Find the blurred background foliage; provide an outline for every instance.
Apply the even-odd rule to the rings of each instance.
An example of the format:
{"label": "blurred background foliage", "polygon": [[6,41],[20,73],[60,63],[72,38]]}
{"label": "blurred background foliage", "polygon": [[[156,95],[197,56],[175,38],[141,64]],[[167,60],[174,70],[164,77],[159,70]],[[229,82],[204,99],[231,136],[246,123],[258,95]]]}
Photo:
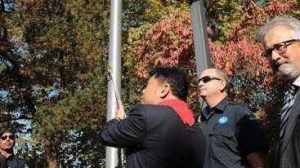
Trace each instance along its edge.
{"label": "blurred background foliage", "polygon": [[[105,150],[103,146],[97,142],[96,133],[106,119],[107,72],[110,1],[88,0],[0,0],[1,6],[0,21],[0,103],[1,125],[10,125],[18,129],[19,135],[17,152],[27,160],[30,167],[104,167]],[[278,15],[289,15],[300,19],[299,7],[296,0],[205,0],[208,38],[212,61],[215,67],[222,69],[232,78],[232,84],[230,97],[236,101],[246,103],[258,116],[269,138],[273,152],[276,139],[276,116],[279,111],[284,85],[274,78],[269,63],[260,56],[261,48],[256,39],[256,30],[267,20]],[[122,23],[122,97],[127,111],[134,104],[139,102],[141,92],[147,81],[147,72],[149,68],[159,65],[168,65],[182,67],[187,69],[192,83],[189,100],[190,105],[197,114],[200,110],[196,91],[196,70],[194,49],[188,0],[123,0]]]}

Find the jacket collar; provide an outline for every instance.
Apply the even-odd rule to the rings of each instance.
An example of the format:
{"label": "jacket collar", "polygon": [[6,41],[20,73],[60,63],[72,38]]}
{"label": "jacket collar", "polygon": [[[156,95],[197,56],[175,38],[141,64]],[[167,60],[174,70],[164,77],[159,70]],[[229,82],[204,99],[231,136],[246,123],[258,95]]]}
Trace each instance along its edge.
{"label": "jacket collar", "polygon": [[210,118],[214,113],[223,113],[228,105],[229,103],[230,105],[230,101],[227,97],[225,98],[214,107],[210,108],[207,106],[203,109],[202,114],[202,116],[206,119]]}

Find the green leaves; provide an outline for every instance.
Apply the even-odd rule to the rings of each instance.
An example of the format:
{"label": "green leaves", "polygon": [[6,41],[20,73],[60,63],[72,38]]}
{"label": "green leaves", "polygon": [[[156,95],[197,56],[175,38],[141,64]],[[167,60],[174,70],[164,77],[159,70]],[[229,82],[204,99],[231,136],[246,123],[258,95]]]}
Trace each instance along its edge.
{"label": "green leaves", "polygon": [[[96,134],[96,130],[105,118],[106,108],[106,89],[107,84],[105,72],[106,70],[108,35],[109,4],[104,1],[92,0],[88,1],[82,0],[33,0],[31,1],[21,0],[15,2],[16,9],[11,15],[7,16],[7,29],[9,29],[9,36],[15,49],[23,49],[28,54],[12,56],[15,60],[23,64],[16,72],[17,76],[10,76],[11,80],[3,81],[2,86],[8,86],[0,89],[8,90],[11,94],[12,105],[10,109],[11,115],[27,107],[25,103],[17,103],[27,100],[34,105],[34,113],[29,113],[27,109],[21,112],[22,114],[31,116],[32,120],[29,126],[34,129],[30,137],[35,143],[30,144],[36,150],[31,153],[34,156],[45,157],[48,163],[57,163],[64,162],[71,159],[67,155],[64,146],[68,145],[79,144],[83,143],[83,135],[92,137],[94,144],[96,140],[96,136],[90,134]],[[80,161],[83,165],[94,158],[100,158],[102,150],[90,152],[90,157]],[[30,167],[44,167],[44,164],[38,165],[36,161],[32,161]],[[78,139],[71,139],[70,131],[78,133]],[[96,146],[100,149],[100,144],[86,145],[88,151]],[[70,165],[77,159],[72,157],[74,161],[68,161]],[[6,105],[3,110],[8,110]],[[43,152],[45,156],[38,154]],[[11,72],[7,73],[8,78]]]}

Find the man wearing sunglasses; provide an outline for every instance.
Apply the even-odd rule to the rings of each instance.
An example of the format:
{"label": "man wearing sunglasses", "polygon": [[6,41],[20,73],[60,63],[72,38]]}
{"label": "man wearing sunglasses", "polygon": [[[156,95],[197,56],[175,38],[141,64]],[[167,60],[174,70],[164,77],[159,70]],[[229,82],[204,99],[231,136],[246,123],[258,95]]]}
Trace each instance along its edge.
{"label": "man wearing sunglasses", "polygon": [[200,126],[206,138],[207,150],[204,163],[204,168],[242,168],[247,167],[258,168],[262,168],[266,167],[266,154],[268,150],[268,145],[265,137],[257,122],[256,118],[252,113],[249,108],[244,105],[233,102],[227,98],[227,91],[229,84],[229,79],[225,73],[217,69],[210,68],[203,71],[200,75],[198,83],[198,94],[205,102],[207,106],[202,111],[200,120]]}
{"label": "man wearing sunglasses", "polygon": [[15,145],[15,134],[13,130],[9,128],[2,128],[2,130],[0,132],[1,137],[0,142],[0,156],[2,161],[3,161],[1,166],[4,168],[8,167],[9,168],[26,168],[26,162],[15,155],[14,154],[13,149]]}
{"label": "man wearing sunglasses", "polygon": [[291,17],[276,17],[261,27],[258,34],[259,38],[263,45],[265,50],[263,56],[267,57],[271,63],[274,71],[289,87],[285,93],[282,109],[280,111],[280,115],[278,152],[277,157],[279,168],[300,168],[300,93],[299,89],[300,83],[300,21]]}
{"label": "man wearing sunglasses", "polygon": [[177,68],[159,67],[153,69],[150,73],[150,78],[145,89],[144,88],[141,103],[133,108],[126,118],[123,108],[116,113],[116,118],[109,121],[103,126],[99,136],[100,142],[105,145],[126,148],[127,157],[126,168],[202,168],[205,150],[205,142],[204,137],[200,129],[195,123],[193,113],[189,108],[186,102],[188,91],[188,83],[186,79],[186,74],[181,70]]}

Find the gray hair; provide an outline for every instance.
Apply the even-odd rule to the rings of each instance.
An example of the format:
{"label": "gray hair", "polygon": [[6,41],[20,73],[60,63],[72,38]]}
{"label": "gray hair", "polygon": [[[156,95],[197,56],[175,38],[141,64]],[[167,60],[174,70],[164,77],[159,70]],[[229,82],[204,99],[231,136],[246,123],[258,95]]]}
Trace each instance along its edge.
{"label": "gray hair", "polygon": [[229,89],[230,84],[230,80],[227,74],[223,71],[219,69],[215,69],[215,73],[220,77],[221,77],[221,79],[225,81],[225,91],[228,91]]}
{"label": "gray hair", "polygon": [[263,26],[259,29],[258,34],[258,40],[261,42],[263,42],[265,36],[268,31],[274,27],[279,25],[283,25],[288,27],[289,28],[290,28],[292,35],[294,39],[300,39],[300,21],[297,19],[292,17],[284,16],[277,16],[268,22]]}

